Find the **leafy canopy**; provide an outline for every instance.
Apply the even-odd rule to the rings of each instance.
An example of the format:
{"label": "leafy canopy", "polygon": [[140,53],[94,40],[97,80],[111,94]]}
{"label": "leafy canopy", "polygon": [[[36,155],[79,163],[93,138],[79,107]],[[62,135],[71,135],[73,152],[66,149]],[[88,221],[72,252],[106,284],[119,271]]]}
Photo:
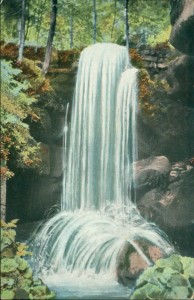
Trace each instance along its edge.
{"label": "leafy canopy", "polygon": [[[159,34],[161,43],[168,38],[170,20],[169,16],[170,10],[169,0],[129,0],[129,21],[130,41],[132,46],[136,45],[139,46],[146,43],[154,43]],[[73,32],[73,42],[74,48],[82,48],[92,43],[93,29],[93,0],[62,0],[58,2],[58,7],[57,24],[54,45],[57,49],[70,49],[71,28]],[[125,0],[96,0],[97,20],[97,42],[109,42],[125,44]],[[51,1],[43,0],[36,0],[32,1],[26,0],[27,4],[26,17],[27,21],[26,40],[26,44],[37,46],[45,46],[47,39],[50,21],[50,5]],[[18,38],[17,27],[19,20],[21,5],[20,1],[11,0],[2,2],[2,40],[16,42]],[[13,1],[14,12],[9,8]]]}

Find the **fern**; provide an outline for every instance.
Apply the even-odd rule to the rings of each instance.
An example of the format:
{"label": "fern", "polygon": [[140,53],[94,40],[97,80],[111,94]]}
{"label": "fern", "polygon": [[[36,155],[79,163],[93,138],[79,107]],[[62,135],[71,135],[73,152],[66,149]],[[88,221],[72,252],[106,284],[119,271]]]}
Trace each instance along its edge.
{"label": "fern", "polygon": [[33,138],[30,133],[28,125],[23,121],[29,116],[36,116],[36,121],[40,119],[35,112],[32,105],[37,101],[35,97],[30,97],[28,91],[31,87],[31,83],[26,80],[21,80],[22,71],[16,68],[12,68],[11,62],[3,60],[1,62],[1,69],[2,79],[1,88],[2,98],[1,121],[2,144],[1,145],[1,156],[2,160],[1,165],[4,168],[1,168],[1,175],[9,177],[10,171],[6,166],[9,159],[11,153],[15,154],[13,155],[17,160],[18,165],[28,167],[37,167],[40,161],[39,145]]}

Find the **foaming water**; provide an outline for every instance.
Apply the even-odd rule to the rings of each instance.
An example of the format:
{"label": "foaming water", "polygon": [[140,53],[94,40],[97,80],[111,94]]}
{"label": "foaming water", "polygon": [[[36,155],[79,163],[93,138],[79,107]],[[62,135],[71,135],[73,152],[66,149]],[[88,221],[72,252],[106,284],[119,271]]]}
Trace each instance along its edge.
{"label": "foaming water", "polygon": [[120,300],[129,299],[130,289],[121,285],[105,274],[96,275],[92,274],[76,273],[64,272],[66,273],[54,274],[49,276],[43,277],[44,281],[46,280],[47,283],[51,289],[57,291],[57,299],[85,299],[83,300],[90,299],[99,299],[106,300],[104,299],[113,300]]}
{"label": "foaming water", "polygon": [[91,273],[97,274],[101,272],[108,274],[114,279],[115,269],[117,258],[120,251],[123,247],[126,241],[133,245],[141,255],[140,250],[134,242],[140,238],[147,240],[165,250],[166,253],[170,253],[171,248],[166,240],[164,235],[159,234],[159,230],[154,224],[148,223],[142,218],[133,205],[125,208],[125,214],[123,207],[120,208],[111,206],[106,208],[105,211],[79,211],[70,212],[62,211],[46,223],[42,230],[41,234],[37,240],[37,245],[39,258],[39,262],[37,268],[47,270],[51,273],[60,273],[66,271],[72,272]]}
{"label": "foaming water", "polygon": [[[72,112],[72,118],[70,130],[70,144],[67,148],[67,139],[65,135],[65,159],[64,190],[62,202],[62,211],[47,222],[43,227],[35,241],[36,269],[46,274],[45,280],[49,281],[49,276],[60,276],[60,274],[72,274],[73,278],[84,277],[90,279],[92,273],[98,286],[100,276],[105,275],[107,283],[111,281],[113,286],[118,285],[115,281],[115,272],[118,255],[126,242],[130,243],[149,265],[149,260],[138,246],[133,242],[141,238],[149,241],[160,248],[168,254],[172,251],[165,235],[156,226],[145,221],[141,216],[132,202],[131,188],[133,183],[133,175],[132,162],[137,159],[136,125],[137,99],[137,69],[131,67],[126,48],[113,44],[95,44],[83,50],[80,58]],[[63,276],[64,283],[68,276]],[[95,276],[99,276],[97,281]]]}

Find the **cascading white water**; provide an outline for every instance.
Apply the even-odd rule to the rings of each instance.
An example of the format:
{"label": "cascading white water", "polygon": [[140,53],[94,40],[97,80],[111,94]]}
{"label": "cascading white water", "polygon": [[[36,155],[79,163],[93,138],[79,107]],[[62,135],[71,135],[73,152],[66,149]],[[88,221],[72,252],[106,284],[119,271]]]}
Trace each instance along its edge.
{"label": "cascading white water", "polygon": [[72,114],[70,134],[70,145],[64,147],[69,150],[66,156],[64,182],[64,192],[62,204],[62,211],[46,223],[36,239],[36,255],[40,269],[48,269],[48,272],[61,273],[65,270],[71,272],[75,271],[83,273],[92,271],[96,273],[107,273],[114,274],[117,256],[126,241],[134,245],[134,241],[141,237],[150,241],[168,253],[172,250],[162,233],[154,225],[147,222],[142,218],[131,201],[131,186],[133,179],[131,164],[137,157],[136,128],[135,122],[137,109],[137,70],[131,67],[126,48],[113,44],[96,44],[87,48],[82,52],[79,64]]}
{"label": "cascading white water", "polygon": [[118,90],[116,99],[115,134],[115,158],[114,156],[115,164],[115,169],[114,167],[115,175],[115,184],[114,182],[115,190],[115,199],[117,199],[119,205],[130,205],[130,201],[132,196],[131,191],[133,180],[133,173],[132,162],[137,161],[137,152],[136,129],[137,98],[137,69],[131,68],[123,72],[118,86]]}
{"label": "cascading white water", "polygon": [[[123,92],[120,90],[117,98],[118,84],[122,74],[129,66],[129,57],[125,48],[118,45],[108,44],[96,44],[87,48],[82,52],[79,65],[72,116],[72,122],[70,136],[70,145],[69,156],[66,173],[64,180],[64,186],[63,209],[71,210],[82,209],[103,209],[107,204],[116,202],[122,205],[123,197],[123,192],[121,198],[120,177],[124,171],[123,167],[130,163],[127,159],[127,155],[128,147],[131,143],[128,130],[129,120],[128,113],[131,105],[131,110],[135,109],[135,90],[131,98],[131,104],[126,88],[125,95],[119,95]],[[133,68],[130,73],[123,75],[125,83],[127,79],[129,85],[128,88],[134,84],[135,73]],[[120,162],[116,156],[122,155],[121,159],[126,160]],[[127,194],[125,187],[125,195]]]}

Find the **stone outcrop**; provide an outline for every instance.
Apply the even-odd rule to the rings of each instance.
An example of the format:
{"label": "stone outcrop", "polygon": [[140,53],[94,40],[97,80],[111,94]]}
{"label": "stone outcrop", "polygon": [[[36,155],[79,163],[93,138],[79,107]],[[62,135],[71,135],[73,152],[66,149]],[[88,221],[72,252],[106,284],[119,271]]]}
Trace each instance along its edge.
{"label": "stone outcrop", "polygon": [[[141,177],[141,186],[147,187],[147,192],[145,187],[140,194],[138,184],[135,186],[137,187],[136,200],[137,206],[144,218],[159,225],[172,239],[181,251],[186,255],[193,256],[194,238],[194,209],[193,211],[194,203],[194,168],[190,163],[178,162],[173,164],[169,173],[169,165],[166,170],[165,174],[169,177],[165,179],[166,186],[161,186],[158,174],[153,172],[151,179],[152,184],[149,185],[149,181],[146,176],[141,176],[141,170],[137,171],[136,178]],[[144,164],[149,161],[150,160],[144,160]],[[151,169],[148,162],[147,167]],[[162,171],[160,171],[160,176],[162,176]],[[139,165],[143,164],[140,160]],[[163,166],[161,166],[161,170],[163,170]],[[160,170],[159,166],[157,170]],[[186,245],[189,245],[187,249]]]}
{"label": "stone outcrop", "polygon": [[146,159],[140,160],[136,162],[133,165],[135,177],[134,175],[134,187],[137,201],[143,195],[148,191],[156,187],[160,187],[160,189],[164,189],[168,184],[169,176],[171,169],[171,165],[168,159],[164,156],[160,156],[156,157],[150,157]]}
{"label": "stone outcrop", "polygon": [[[153,115],[149,116],[146,111],[140,109],[138,117],[138,142],[139,158],[145,158],[151,155],[165,155],[172,161],[183,160],[192,156],[194,152],[194,141],[193,137],[194,127],[194,69],[194,63],[193,56],[183,55],[177,50],[170,49],[166,43],[166,47],[160,47],[153,49],[149,47],[145,47],[138,49],[138,53],[141,55],[142,61],[142,65],[148,72],[155,85],[155,90],[152,91],[149,97],[149,106],[154,105]],[[166,67],[163,68],[159,68],[160,63],[161,64]],[[177,14],[175,18],[179,18]]]}
{"label": "stone outcrop", "polygon": [[194,127],[194,110],[191,108],[181,103],[181,99],[175,99],[174,101],[165,93],[155,101],[158,108],[154,117],[148,117],[141,111],[138,118],[138,150],[140,159],[148,157],[152,155],[157,156],[163,155],[167,157],[170,161],[174,162],[179,160],[183,160],[187,158],[192,157],[194,152],[194,141],[193,137]]}
{"label": "stone outcrop", "polygon": [[171,0],[171,19],[172,29],[170,37],[170,41],[173,46],[184,53],[190,55],[194,56],[194,1],[192,0]]}
{"label": "stone outcrop", "polygon": [[126,286],[130,286],[133,287],[136,280],[141,273],[158,259],[165,256],[164,252],[156,246],[147,241],[142,239],[142,240],[134,242],[143,254],[144,255],[140,255],[137,251],[129,242],[125,242],[125,243],[119,254],[117,258],[116,271],[117,281],[122,284]]}
{"label": "stone outcrop", "polygon": [[173,46],[187,55],[180,55],[169,63],[166,71],[160,76],[160,80],[165,80],[169,84],[169,88],[161,93],[155,94],[155,98],[159,109],[155,118],[146,118],[141,112],[139,116],[138,128],[139,150],[140,157],[147,157],[151,155],[164,155],[168,157],[173,164],[166,180],[166,186],[160,184],[160,180],[161,176],[153,170],[148,172],[147,177],[139,174],[141,186],[136,183],[136,199],[137,205],[141,213],[147,220],[155,223],[169,235],[177,249],[180,250],[182,255],[193,256],[194,246],[194,172],[193,165],[189,163],[188,158],[194,155],[194,141],[193,137],[194,127],[194,62],[193,58],[194,54],[194,0],[171,0],[171,17],[172,29],[170,41]]}
{"label": "stone outcrop", "polygon": [[[191,107],[194,106],[194,55],[193,57],[191,56],[183,55],[178,57],[169,64],[166,78],[171,88],[169,91],[169,96],[174,100],[178,102],[182,102],[183,104]],[[193,26],[193,30],[194,32],[194,28]]]}
{"label": "stone outcrop", "polygon": [[172,59],[178,55],[179,55],[179,52],[175,49],[171,49],[168,44],[169,43],[165,43],[154,47],[151,47],[147,45],[142,46],[138,49],[136,49],[138,54],[140,55],[142,62],[142,67],[146,69],[152,77],[157,74],[158,74],[162,73],[168,69],[169,63]]}

